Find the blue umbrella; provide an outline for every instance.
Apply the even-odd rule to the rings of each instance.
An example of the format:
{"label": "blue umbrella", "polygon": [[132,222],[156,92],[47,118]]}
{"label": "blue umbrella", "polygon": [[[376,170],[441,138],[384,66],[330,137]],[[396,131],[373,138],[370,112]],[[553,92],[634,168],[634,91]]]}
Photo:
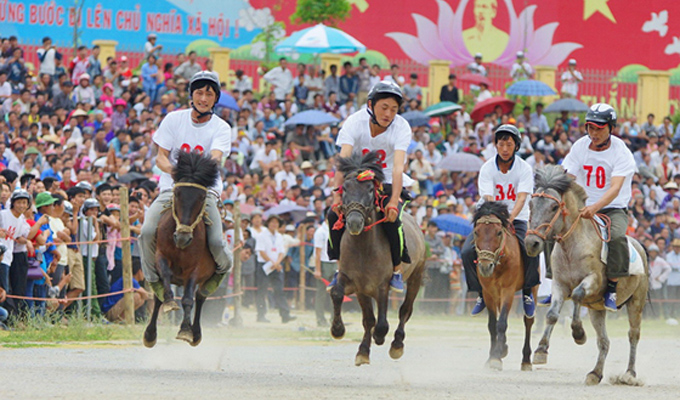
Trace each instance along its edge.
{"label": "blue umbrella", "polygon": [[230,93],[223,91],[221,91],[220,98],[217,104],[217,106],[219,106],[237,111],[241,110],[240,109],[235,99]]}
{"label": "blue umbrella", "polygon": [[317,110],[308,110],[297,113],[285,122],[285,125],[320,125],[331,124],[339,122],[339,119],[325,112]]}
{"label": "blue umbrella", "polygon": [[275,47],[275,51],[280,53],[285,52],[312,53],[335,53],[337,54],[359,52],[365,52],[366,48],[362,43],[346,33],[338,29],[328,27],[322,24],[293,33],[290,37],[285,39]]}
{"label": "blue umbrella", "polygon": [[304,219],[308,211],[306,208],[296,205],[288,205],[284,204],[282,205],[278,205],[271,208],[264,213],[264,218],[268,218],[269,216],[274,215],[290,214],[294,222],[298,222]]}
{"label": "blue umbrella", "polygon": [[551,112],[560,112],[564,111],[569,112],[586,112],[590,109],[586,104],[576,99],[570,98],[565,98],[556,101],[545,108],[544,112],[548,113]]}
{"label": "blue umbrella", "polygon": [[402,117],[407,120],[411,127],[416,127],[425,126],[429,124],[429,118],[426,114],[421,111],[410,111],[403,114],[402,113]]}
{"label": "blue umbrella", "polygon": [[439,229],[448,232],[459,234],[463,236],[468,236],[472,232],[473,228],[471,222],[461,217],[451,214],[445,214],[437,217],[431,220],[431,221],[436,223]]}
{"label": "blue umbrella", "polygon": [[506,93],[512,95],[537,96],[542,96],[555,95],[556,93],[550,86],[543,82],[535,80],[523,80],[517,82],[513,84],[507,89]]}

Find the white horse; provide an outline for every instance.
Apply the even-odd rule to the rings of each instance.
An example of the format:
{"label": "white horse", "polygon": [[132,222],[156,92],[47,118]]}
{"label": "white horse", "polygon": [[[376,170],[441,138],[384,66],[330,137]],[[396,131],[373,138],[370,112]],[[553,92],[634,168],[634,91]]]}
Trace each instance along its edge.
{"label": "white horse", "polygon": [[[602,380],[604,363],[610,344],[606,330],[606,313],[603,303],[603,297],[606,284],[605,265],[600,258],[603,242],[598,233],[599,228],[590,220],[579,218],[579,210],[585,206],[586,192],[560,166],[550,165],[538,170],[535,177],[535,192],[531,201],[530,229],[526,238],[527,253],[531,256],[536,256],[542,251],[546,240],[555,241],[555,246],[550,258],[553,276],[552,291],[552,303],[547,316],[547,326],[534,356],[533,364],[546,364],[550,336],[565,300],[570,298],[574,303],[573,319],[571,325],[573,338],[577,344],[584,344],[586,339],[579,313],[581,304],[588,308],[592,324],[597,334],[599,354],[595,368],[586,376],[586,385],[596,385]],[[615,379],[615,383],[634,385],[642,384],[636,378],[635,366],[637,345],[640,337],[640,325],[648,288],[648,265],[646,253],[637,241],[629,237],[629,243],[637,254],[631,254],[630,260],[640,259],[643,263],[640,274],[620,278],[617,288],[617,306],[626,305],[628,311],[630,352],[627,372]]]}

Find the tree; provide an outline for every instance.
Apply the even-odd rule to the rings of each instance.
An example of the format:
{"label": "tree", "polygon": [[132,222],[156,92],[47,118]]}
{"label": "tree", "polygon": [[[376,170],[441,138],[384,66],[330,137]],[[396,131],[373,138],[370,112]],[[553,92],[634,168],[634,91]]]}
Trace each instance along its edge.
{"label": "tree", "polygon": [[298,0],[295,13],[291,17],[291,23],[300,24],[306,23],[313,24],[323,23],[327,25],[335,27],[339,23],[348,18],[351,10],[351,3],[347,0]]}

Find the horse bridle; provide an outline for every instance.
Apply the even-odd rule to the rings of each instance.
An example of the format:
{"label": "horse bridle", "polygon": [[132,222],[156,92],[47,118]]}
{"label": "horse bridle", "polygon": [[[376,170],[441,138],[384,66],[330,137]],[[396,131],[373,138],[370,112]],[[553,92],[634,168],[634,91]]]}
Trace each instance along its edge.
{"label": "horse bridle", "polygon": [[[554,201],[558,204],[560,209],[557,211],[549,223],[545,223],[538,226],[535,230],[531,229],[527,230],[526,235],[534,235],[540,238],[545,241],[549,240],[548,236],[553,229],[554,225],[560,216],[561,215],[563,219],[563,223],[566,223],[566,217],[569,213],[565,202],[551,195],[544,192],[532,194],[532,198],[540,197],[549,199]],[[558,238],[556,235],[551,238],[559,242],[563,237]],[[546,233],[541,234],[540,230],[544,228]]]}
{"label": "horse bridle", "polygon": [[473,241],[474,247],[477,254],[477,261],[481,260],[490,262],[495,265],[499,262],[500,258],[504,255],[503,250],[505,246],[506,240],[506,236],[508,233],[507,229],[499,218],[495,216],[489,215],[481,217],[475,222],[475,227],[479,224],[496,224],[501,225],[503,234],[501,242],[499,246],[495,251],[483,250],[479,249],[476,242],[476,237]]}
{"label": "horse bridle", "polygon": [[[337,209],[339,212],[339,219],[333,229],[339,229],[344,226],[343,217],[354,211],[359,212],[365,221],[369,223],[368,225],[364,227],[364,231],[368,231],[375,226],[387,220],[387,214],[384,209],[384,204],[381,204],[387,196],[379,194],[382,186],[377,180],[373,180],[374,186],[374,197],[376,212],[383,211],[385,215],[384,217],[372,223],[371,222],[372,218],[370,212],[370,208],[356,201],[345,204],[338,205]],[[337,190],[340,195],[342,195],[344,189],[341,185]]]}
{"label": "horse bridle", "polygon": [[[171,202],[172,216],[175,221],[176,225],[175,233],[187,233],[191,234],[199,223],[203,220],[204,215],[206,215],[206,201],[204,201],[201,210],[191,225],[185,225],[181,223],[175,209],[175,194],[173,193]],[[204,186],[194,183],[190,183],[186,182],[184,183],[175,183],[174,187],[192,187],[200,189],[206,192],[206,196],[209,189]]]}

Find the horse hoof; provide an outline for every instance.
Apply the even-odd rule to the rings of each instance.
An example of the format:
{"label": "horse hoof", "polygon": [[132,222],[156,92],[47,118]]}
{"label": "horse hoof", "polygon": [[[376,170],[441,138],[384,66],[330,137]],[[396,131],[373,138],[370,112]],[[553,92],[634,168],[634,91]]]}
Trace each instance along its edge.
{"label": "horse hoof", "polygon": [[169,301],[165,302],[164,302],[162,306],[162,311],[165,313],[170,313],[168,312],[179,310],[180,308],[176,301],[172,300]]}
{"label": "horse hoof", "polygon": [[375,335],[373,335],[374,343],[379,346],[384,344],[385,341],[385,337],[378,337]]}
{"label": "horse hoof", "polygon": [[395,347],[395,343],[394,345],[393,343],[389,351],[389,354],[392,359],[396,360],[402,357],[404,350],[403,345],[400,346],[402,347]]}
{"label": "horse hoof", "polygon": [[145,336],[143,339],[143,343],[145,347],[150,348],[154,347],[156,343],[156,339],[155,338],[152,340],[147,340],[147,339]]}
{"label": "horse hoof", "polygon": [[203,339],[199,337],[197,340],[194,340],[191,342],[190,343],[191,346],[194,347],[198,346],[201,342],[202,340]]}
{"label": "horse hoof", "polygon": [[640,386],[644,386],[644,382],[636,377],[635,371],[628,371],[622,375],[616,376],[610,378],[610,383],[613,385]]}
{"label": "horse hoof", "polygon": [[585,332],[583,328],[582,327],[579,329],[573,330],[572,333],[573,338],[576,344],[581,345],[585,344],[587,340],[587,337]]}
{"label": "horse hoof", "polygon": [[333,324],[330,331],[331,335],[334,339],[339,340],[343,338],[345,334],[345,328],[343,324]]}
{"label": "horse hoof", "polygon": [[589,373],[586,377],[586,379],[585,384],[589,386],[598,385],[601,381],[602,377],[598,374],[593,371]]}
{"label": "horse hoof", "polygon": [[531,363],[522,363],[521,366],[521,371],[531,371],[533,370],[532,365]]}
{"label": "horse hoof", "polygon": [[355,366],[360,366],[366,364],[370,364],[370,360],[369,355],[359,354],[358,353],[355,359]]}
{"label": "horse hoof", "polygon": [[486,368],[497,371],[502,371],[502,361],[499,359],[489,359],[486,364]]}
{"label": "horse hoof", "polygon": [[194,340],[192,331],[180,331],[177,335],[176,339],[185,341],[186,342],[190,344],[192,344]]}
{"label": "horse hoof", "polygon": [[533,364],[536,365],[547,364],[548,354],[547,352],[536,352],[534,353]]}

